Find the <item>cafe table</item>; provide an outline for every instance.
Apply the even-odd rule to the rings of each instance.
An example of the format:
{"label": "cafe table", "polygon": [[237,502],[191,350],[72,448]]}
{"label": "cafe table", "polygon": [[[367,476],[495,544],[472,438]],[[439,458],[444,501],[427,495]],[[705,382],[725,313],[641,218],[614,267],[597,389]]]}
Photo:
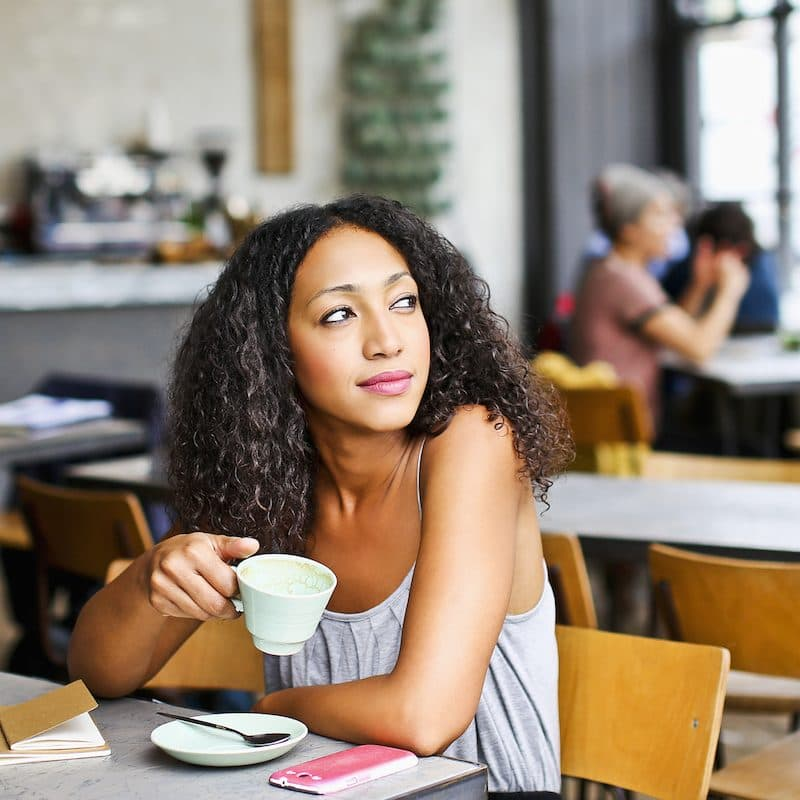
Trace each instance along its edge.
{"label": "cafe table", "polygon": [[[63,800],[106,800],[110,798],[140,798],[167,797],[171,800],[200,800],[224,798],[271,800],[291,800],[303,795],[268,784],[268,777],[273,771],[350,747],[347,743],[311,734],[284,756],[256,765],[231,768],[200,767],[175,760],[150,743],[150,732],[165,721],[154,713],[171,707],[131,698],[101,701],[91,715],[112,750],[110,756],[5,766],[0,765],[0,797],[11,797]],[[486,797],[487,769],[482,765],[439,756],[421,758],[416,767],[335,794],[342,800],[389,800],[393,798],[457,798],[465,800],[479,800]],[[5,705],[30,699],[56,686],[48,681],[0,672],[0,696]]]}
{"label": "cafe table", "polygon": [[148,447],[148,430],[143,422],[119,418],[107,418],[88,421],[38,432],[14,435],[0,435],[0,508],[2,508],[11,489],[11,471],[13,467],[43,462],[84,457],[101,457],[106,454],[127,450],[132,451]]}
{"label": "cafe table", "polygon": [[778,334],[750,334],[730,337],[711,358],[699,365],[668,351],[662,358],[662,366],[693,377],[712,388],[724,451],[728,454],[737,454],[740,449],[741,427],[737,412],[737,404],[742,398],[751,397],[762,398],[765,410],[767,433],[761,445],[765,455],[776,455],[779,448],[780,398],[800,393],[800,351],[785,349]]}
{"label": "cafe table", "polygon": [[87,462],[67,468],[64,475],[66,481],[69,485],[80,487],[129,491],[135,493],[142,501],[169,503],[172,495],[168,484],[162,456],[149,453],[119,458]]}
{"label": "cafe table", "polygon": [[586,544],[602,541],[605,551],[614,550],[630,555],[645,555],[648,543],[657,542],[746,557],[798,560],[800,556],[800,485],[784,483],[719,480],[689,480],[610,476],[593,473],[570,472],[557,478],[548,493],[549,510],[544,503],[539,503],[540,527],[545,532],[576,532]]}
{"label": "cafe table", "polygon": [[[778,558],[798,558],[800,548],[800,487],[792,484],[725,480],[687,480],[608,476],[594,473],[569,472],[556,478],[548,494],[548,504],[539,502],[540,526],[543,531],[576,533],[586,540],[599,540],[625,549],[627,553],[637,550],[643,553],[651,541],[755,556],[766,553]],[[146,455],[86,463],[68,469],[66,477],[71,484],[89,487],[131,490],[145,499],[169,501],[170,493],[161,460]]]}

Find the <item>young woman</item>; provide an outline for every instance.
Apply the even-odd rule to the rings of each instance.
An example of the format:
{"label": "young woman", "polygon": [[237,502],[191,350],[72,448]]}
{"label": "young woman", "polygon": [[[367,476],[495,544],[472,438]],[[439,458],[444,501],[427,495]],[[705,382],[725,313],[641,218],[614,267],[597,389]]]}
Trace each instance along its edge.
{"label": "young woman", "polygon": [[529,374],[526,362],[488,305],[486,285],[473,275],[453,246],[405,208],[388,200],[356,196],[321,207],[307,206],[283,214],[260,226],[244,241],[195,316],[177,357],[172,390],[172,481],[183,531],[155,546],[85,606],[71,640],[69,669],[100,695],[123,695],[142,685],[203,619],[236,616],[229,599],[237,587],[229,562],[262,550],[302,553],[327,565],[338,575],[338,585],[316,633],[295,657],[265,657],[268,692],[255,710],[299,718],[317,733],[349,741],[381,743],[488,762],[491,791],[558,791],[560,782],[553,597],[544,570],[534,499],[570,456],[559,405]]}
{"label": "young woman", "polygon": [[[612,243],[610,254],[588,266],[578,288],[570,338],[571,352],[580,365],[599,359],[612,363],[621,379],[639,387],[647,400],[657,427],[660,414],[660,350],[664,347],[699,363],[712,355],[730,332],[741,297],[748,286],[748,271],[740,257],[731,250],[716,252],[707,244],[695,251],[691,280],[675,305],[646,267],[650,261],[664,258],[680,220],[669,185],[655,175],[631,165],[620,164],[607,167],[594,183],[593,199],[596,222]],[[716,289],[711,303],[706,307],[702,304],[712,288]]]}

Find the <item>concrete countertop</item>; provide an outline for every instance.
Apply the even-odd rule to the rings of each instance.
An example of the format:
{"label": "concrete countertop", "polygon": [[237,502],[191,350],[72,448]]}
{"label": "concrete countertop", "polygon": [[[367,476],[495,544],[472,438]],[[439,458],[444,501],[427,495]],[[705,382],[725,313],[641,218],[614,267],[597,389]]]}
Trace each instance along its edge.
{"label": "concrete countertop", "polygon": [[222,267],[222,262],[206,262],[194,264],[158,265],[142,263],[109,264],[90,261],[14,260],[0,260],[0,312],[40,311],[71,309],[106,308],[169,305],[191,305],[205,297],[209,288],[216,280]]}

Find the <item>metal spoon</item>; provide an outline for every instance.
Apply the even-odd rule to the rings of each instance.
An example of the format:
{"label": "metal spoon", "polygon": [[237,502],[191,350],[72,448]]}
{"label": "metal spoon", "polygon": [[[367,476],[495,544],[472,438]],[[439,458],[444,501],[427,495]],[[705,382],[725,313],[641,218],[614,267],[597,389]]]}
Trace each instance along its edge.
{"label": "metal spoon", "polygon": [[277,733],[247,734],[233,728],[223,725],[196,718],[158,711],[157,714],[174,719],[203,726],[235,733],[242,737],[249,745],[260,746],[275,744],[288,740],[292,735],[289,733]]}

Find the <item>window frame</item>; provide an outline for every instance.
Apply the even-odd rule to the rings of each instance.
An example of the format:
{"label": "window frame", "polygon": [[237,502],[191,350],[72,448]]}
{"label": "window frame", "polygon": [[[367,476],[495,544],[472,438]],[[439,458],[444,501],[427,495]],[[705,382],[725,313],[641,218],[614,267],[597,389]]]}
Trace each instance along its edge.
{"label": "window frame", "polygon": [[[793,236],[792,212],[794,203],[800,204],[800,186],[796,187],[796,196],[793,204],[791,178],[791,148],[789,74],[789,27],[792,14],[800,12],[797,5],[787,0],[777,0],[770,11],[759,14],[742,14],[738,0],[735,4],[736,11],[725,19],[707,20],[700,17],[702,2],[688,3],[683,0],[669,0],[669,10],[672,18],[670,28],[674,33],[682,67],[680,78],[682,85],[682,150],[684,157],[684,170],[691,183],[699,186],[701,171],[701,126],[699,68],[699,55],[702,33],[712,28],[730,28],[749,20],[771,18],[773,23],[773,37],[776,75],[776,151],[777,155],[775,200],[777,211],[778,243],[776,248],[781,270],[781,288],[789,288],[793,282],[800,283],[800,252],[794,254],[792,250]],[[695,6],[698,16],[691,16],[689,6]],[[795,135],[800,142],[800,128]]]}

